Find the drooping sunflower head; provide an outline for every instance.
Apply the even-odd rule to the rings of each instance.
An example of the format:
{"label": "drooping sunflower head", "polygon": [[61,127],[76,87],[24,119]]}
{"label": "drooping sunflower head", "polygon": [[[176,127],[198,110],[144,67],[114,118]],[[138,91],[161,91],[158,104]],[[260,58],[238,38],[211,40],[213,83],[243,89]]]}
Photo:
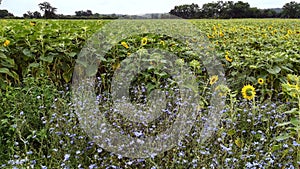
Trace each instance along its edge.
{"label": "drooping sunflower head", "polygon": [[212,85],[218,81],[218,77],[219,76],[215,75],[211,77],[210,80],[210,85]]}
{"label": "drooping sunflower head", "polygon": [[265,84],[264,83],[264,79],[262,78],[258,78],[258,83],[261,85]]}
{"label": "drooping sunflower head", "polygon": [[128,44],[127,43],[123,41],[122,43],[121,41],[121,45],[127,49],[129,48]]}
{"label": "drooping sunflower head", "polygon": [[229,57],[229,52],[226,52],[225,58],[228,62],[232,62],[233,60],[233,59]]}
{"label": "drooping sunflower head", "polygon": [[246,100],[251,100],[255,97],[256,93],[255,88],[251,85],[247,85],[243,87],[242,90],[242,94],[243,98],[248,99]]}

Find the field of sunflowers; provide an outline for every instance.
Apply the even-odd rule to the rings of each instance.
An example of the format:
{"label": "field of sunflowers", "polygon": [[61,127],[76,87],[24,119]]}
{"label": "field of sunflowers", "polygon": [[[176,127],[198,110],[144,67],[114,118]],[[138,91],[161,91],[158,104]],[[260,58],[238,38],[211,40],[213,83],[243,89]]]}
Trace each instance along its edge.
{"label": "field of sunflowers", "polygon": [[[272,168],[291,169],[300,167],[300,19],[232,19],[228,20],[187,20],[203,33],[203,37],[214,47],[214,51],[224,70],[226,85],[222,85],[215,88],[223,91],[221,96],[226,103],[222,112],[222,117],[214,131],[213,135],[203,143],[199,141],[201,137],[197,129],[192,128],[189,134],[173,148],[163,153],[140,159],[124,157],[110,152],[102,148],[82,130],[76,115],[72,110],[71,87],[75,63],[81,50],[90,37],[105,25],[114,21],[102,20],[0,20],[0,168],[147,168],[151,169],[166,168]],[[164,35],[145,34],[121,40],[101,60],[101,64],[95,74],[102,85],[97,88],[103,100],[109,99],[111,81],[113,73],[120,67],[120,62],[139,50],[150,48],[164,49],[173,53],[180,58],[176,61],[179,65],[186,63],[193,71],[196,78],[201,99],[199,105],[201,113],[194,124],[200,126],[208,120],[209,101],[212,93],[211,88],[222,78],[216,75],[210,77],[207,73],[204,65],[199,57],[190,52],[185,43]],[[133,101],[138,102],[147,96],[147,92],[168,83],[169,75],[154,68],[140,74],[134,81],[130,92]],[[123,129],[129,121],[117,119],[108,119]],[[162,125],[170,125],[172,121],[156,122],[158,127],[150,128],[159,133]],[[127,132],[134,135],[130,127]],[[145,135],[150,133],[141,133]]]}

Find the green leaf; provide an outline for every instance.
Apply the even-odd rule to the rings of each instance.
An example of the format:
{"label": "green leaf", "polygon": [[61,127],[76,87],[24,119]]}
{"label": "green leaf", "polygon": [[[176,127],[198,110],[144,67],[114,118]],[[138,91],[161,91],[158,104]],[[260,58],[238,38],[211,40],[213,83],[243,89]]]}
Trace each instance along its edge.
{"label": "green leaf", "polygon": [[284,112],[284,114],[293,114],[299,112],[297,110],[299,109],[296,108],[294,108],[288,111]]}
{"label": "green leaf", "polygon": [[239,138],[238,137],[235,141],[235,143],[240,149],[243,145],[243,143],[241,139]]}
{"label": "green leaf", "polygon": [[40,64],[38,63],[31,63],[31,65],[30,63],[28,67],[31,68],[38,68]]}
{"label": "green leaf", "polygon": [[63,78],[65,81],[67,83],[71,81],[73,70],[72,72],[73,69],[72,68],[68,70],[69,71],[64,72],[62,76],[63,76]]}
{"label": "green leaf", "polygon": [[300,122],[298,118],[292,118],[290,121],[292,125],[297,126],[299,126]]}
{"label": "green leaf", "polygon": [[10,72],[12,73],[12,77],[16,80],[19,81],[19,75],[14,71]]}
{"label": "green leaf", "polygon": [[282,141],[290,138],[290,135],[287,133],[285,133],[281,135],[276,137],[275,138],[276,141]]}
{"label": "green leaf", "polygon": [[0,68],[0,73],[3,73],[8,75],[12,77],[14,77],[12,73],[11,73],[9,69],[5,68]]}
{"label": "green leaf", "polygon": [[226,133],[230,136],[234,135],[234,134],[237,132],[233,129],[230,130]]}
{"label": "green leaf", "polygon": [[101,61],[106,61],[108,60],[104,58],[104,56],[97,54],[96,53],[96,58],[100,60]]}
{"label": "green leaf", "polygon": [[285,126],[291,124],[291,122],[283,122],[285,123],[281,123],[276,126],[277,127]]}
{"label": "green leaf", "polygon": [[88,63],[85,61],[78,59],[77,58],[76,63],[77,63],[81,65],[86,68],[87,66],[88,68]]}
{"label": "green leaf", "polygon": [[70,58],[71,57],[74,57],[78,54],[74,52],[70,52],[72,53],[69,53]]}
{"label": "green leaf", "polygon": [[27,49],[25,49],[22,51],[24,55],[30,57],[31,58],[35,57],[34,56],[29,49],[25,48]]}
{"label": "green leaf", "polygon": [[14,60],[15,59],[7,58],[1,62],[1,64],[3,67],[12,68],[16,65],[15,64]]}
{"label": "green leaf", "polygon": [[281,67],[282,69],[287,71],[291,73],[294,72],[294,71],[285,66],[281,65]]}
{"label": "green leaf", "polygon": [[49,55],[47,56],[42,56],[39,58],[43,61],[50,63],[54,62],[53,61],[54,56],[53,55]]}
{"label": "green leaf", "polygon": [[95,76],[98,70],[98,66],[94,64],[95,65],[90,65],[89,68],[88,66],[86,70],[87,76]]}
{"label": "green leaf", "polygon": [[0,59],[6,59],[7,57],[4,53],[0,52]]}
{"label": "green leaf", "polygon": [[272,148],[272,152],[279,150],[281,146],[279,145],[273,145]]}
{"label": "green leaf", "polygon": [[267,70],[270,74],[274,74],[274,75],[278,74],[281,70],[281,68],[277,66],[276,66],[273,68],[267,69]]}

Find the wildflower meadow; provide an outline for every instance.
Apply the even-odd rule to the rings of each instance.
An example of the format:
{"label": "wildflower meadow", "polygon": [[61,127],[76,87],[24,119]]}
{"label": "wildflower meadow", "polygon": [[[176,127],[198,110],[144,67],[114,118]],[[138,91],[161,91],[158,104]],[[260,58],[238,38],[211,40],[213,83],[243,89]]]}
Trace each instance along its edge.
{"label": "wildflower meadow", "polygon": [[[78,61],[79,55],[84,54],[82,50],[92,36],[114,20],[36,20],[32,19],[14,20],[0,20],[0,168],[107,168],[147,168],[152,169],[167,168],[231,168],[272,168],[291,169],[300,167],[300,23],[300,19],[269,19],[185,20],[201,32],[201,38],[207,42],[214,53],[214,59],[207,59],[212,63],[219,62],[224,74],[210,74],[206,61],[192,51],[187,42],[165,35],[149,33],[144,33],[125,38],[115,43],[104,56],[100,56],[98,67]],[[182,88],[161,63],[169,63],[168,59],[158,62],[150,56],[145,57],[150,62],[149,67],[133,77],[128,91],[129,101],[144,105],[148,103],[148,98],[157,96],[151,93],[163,88],[167,105],[163,115],[147,124],[135,122],[134,115],[127,118],[116,114],[111,109],[113,88],[114,72],[121,70],[123,61],[138,56],[147,49],[157,49],[167,51],[177,56],[173,65],[179,69],[184,65],[192,72],[190,76],[195,80],[193,91],[199,96],[195,107],[199,115],[193,118],[195,122],[188,133],[175,145],[170,149],[161,153],[153,154],[146,158],[130,158],[107,150],[97,143],[82,126],[81,119],[75,111],[72,96],[74,72],[78,71],[75,65],[80,64],[87,68],[86,72],[95,75],[94,86],[98,110],[104,114],[107,121],[125,135],[137,138],[157,135],[173,124],[181,107],[185,105],[178,100],[182,95],[178,90]],[[224,101],[219,120],[208,138],[203,141],[200,129],[206,128],[204,124],[210,119],[210,111],[215,106],[210,100],[215,97]],[[151,104],[159,105],[159,99]],[[205,52],[204,57],[210,58],[209,54]],[[227,82],[220,84],[221,79]],[[175,28],[180,32],[181,27]],[[113,36],[116,32],[107,35]]]}

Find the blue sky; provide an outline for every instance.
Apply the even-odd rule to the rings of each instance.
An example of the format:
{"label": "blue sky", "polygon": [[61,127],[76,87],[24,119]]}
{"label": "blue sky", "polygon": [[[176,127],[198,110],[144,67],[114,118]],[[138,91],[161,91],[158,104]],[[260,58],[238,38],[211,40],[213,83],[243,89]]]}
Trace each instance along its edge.
{"label": "blue sky", "polygon": [[[49,2],[54,7],[58,8],[57,13],[60,14],[69,14],[74,15],[75,11],[91,9],[93,13],[108,14],[116,13],[117,14],[133,14],[156,13],[164,13],[168,12],[176,5],[188,4],[195,3],[201,7],[205,3],[211,2],[214,0],[2,0],[2,4],[0,5],[0,9],[6,9],[12,13],[16,16],[21,16],[28,11],[39,11],[38,4],[45,1]],[[251,7],[266,8],[274,8],[281,7],[285,4],[293,0],[242,0],[244,2],[248,2]],[[295,0],[293,1],[300,2],[300,0]],[[213,1],[217,3],[217,0]],[[232,0],[235,2],[237,0]]]}

